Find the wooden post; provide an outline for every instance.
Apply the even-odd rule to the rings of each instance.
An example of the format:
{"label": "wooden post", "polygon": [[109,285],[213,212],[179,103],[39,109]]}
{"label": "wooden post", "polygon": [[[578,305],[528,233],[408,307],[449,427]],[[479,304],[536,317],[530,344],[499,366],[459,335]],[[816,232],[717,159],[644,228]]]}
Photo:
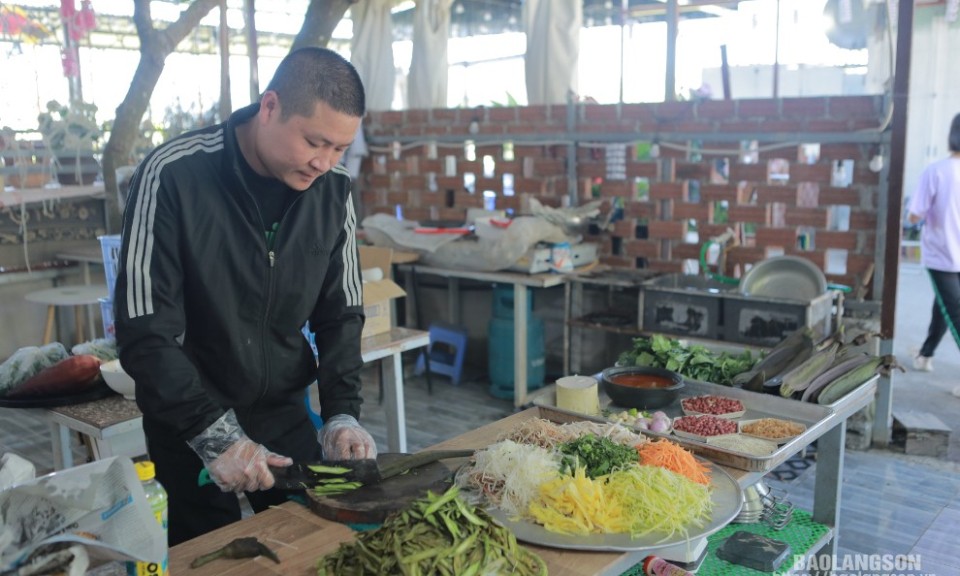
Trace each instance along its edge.
{"label": "wooden post", "polygon": [[721,69],[723,89],[723,100],[729,100],[733,97],[731,95],[730,80],[729,67],[727,55],[727,47],[725,44],[720,46],[721,52]]}
{"label": "wooden post", "polygon": [[244,13],[246,40],[249,64],[250,86],[249,85],[251,102],[258,102],[260,93],[259,84],[258,61],[258,46],[257,33],[255,21],[255,0],[245,0],[244,5]]}
{"label": "wooden post", "polygon": [[777,0],[776,9],[775,40],[774,60],[773,69],[773,84],[772,97],[775,99],[779,97],[779,51],[780,29],[780,0]]}
{"label": "wooden post", "polygon": [[227,0],[220,0],[219,41],[220,63],[220,93],[219,110],[221,120],[226,120],[232,111],[229,69],[229,59],[230,55],[229,40],[229,28],[227,20]]}
{"label": "wooden post", "polygon": [[884,339],[893,339],[894,333],[895,314],[902,217],[901,211],[907,129],[909,90],[910,62],[912,47],[913,2],[900,2],[898,12],[895,76],[893,81],[890,164],[888,175],[888,191],[886,219],[886,240],[883,252],[884,256],[882,284],[881,333]]}
{"label": "wooden post", "polygon": [[667,30],[667,48],[666,53],[667,57],[666,68],[665,95],[664,101],[676,101],[676,46],[678,31],[678,4],[677,0],[667,0],[667,10],[666,14]]}
{"label": "wooden post", "polygon": [[[913,2],[900,1],[898,5],[898,20],[895,69],[891,102],[892,107],[890,166],[887,175],[886,201],[881,208],[881,214],[885,213],[885,235],[883,239],[883,263],[874,275],[878,279],[875,285],[881,286],[880,354],[889,354],[893,351],[900,244],[902,232],[901,218],[902,194],[909,95],[909,83],[913,20]],[[892,421],[893,374],[879,378],[877,400],[872,438],[874,445],[884,447],[890,442]]]}

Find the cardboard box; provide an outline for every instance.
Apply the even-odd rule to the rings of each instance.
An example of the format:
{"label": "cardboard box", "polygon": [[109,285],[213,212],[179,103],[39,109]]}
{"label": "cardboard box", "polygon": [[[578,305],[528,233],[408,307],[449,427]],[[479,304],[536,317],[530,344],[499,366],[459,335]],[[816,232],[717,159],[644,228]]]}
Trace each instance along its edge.
{"label": "cardboard box", "polygon": [[392,300],[406,295],[405,291],[392,280],[392,271],[391,264],[393,257],[393,249],[377,247],[359,246],[361,270],[379,269],[382,279],[374,281],[367,281],[363,283],[363,298],[366,320],[362,334],[364,338],[389,331],[393,325],[393,307]]}

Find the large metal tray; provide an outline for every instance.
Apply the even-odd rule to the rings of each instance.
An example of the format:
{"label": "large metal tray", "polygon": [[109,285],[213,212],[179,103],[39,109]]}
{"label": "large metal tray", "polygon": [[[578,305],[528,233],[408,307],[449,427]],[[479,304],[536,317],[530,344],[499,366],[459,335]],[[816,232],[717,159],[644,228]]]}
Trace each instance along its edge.
{"label": "large metal tray", "polygon": [[513,520],[501,510],[493,508],[487,510],[493,518],[513,532],[518,540],[544,546],[576,550],[601,551],[632,551],[661,550],[667,547],[689,545],[693,547],[692,543],[711,535],[729,524],[741,511],[743,500],[743,493],[738,483],[724,470],[708,462],[711,478],[711,493],[713,505],[709,521],[702,527],[693,527],[685,534],[677,533],[667,537],[660,533],[655,532],[634,538],[625,533],[570,535],[551,532],[541,525],[525,520]]}
{"label": "large metal tray", "polygon": [[[771,417],[791,420],[806,425],[806,431],[767,456],[758,456],[715,446],[699,440],[684,438],[668,433],[659,433],[643,430],[644,435],[668,438],[686,447],[695,453],[716,463],[751,472],[766,472],[776,467],[801,450],[853,412],[848,406],[859,405],[862,397],[875,391],[878,377],[874,377],[830,407],[704,382],[688,380],[677,401],[661,410],[671,417],[683,416],[680,402],[683,398],[707,394],[720,395],[741,400],[747,410],[741,419],[748,420]],[[556,407],[555,386],[550,386],[532,394],[531,401],[538,406],[599,422],[613,421],[602,416],[581,414]],[[600,386],[599,398],[601,410],[621,411],[626,409],[612,404]]]}
{"label": "large metal tray", "polygon": [[784,255],[766,259],[754,265],[741,279],[739,286],[740,293],[745,295],[766,297],[807,302],[827,292],[827,283],[824,273],[809,260],[796,256]]}

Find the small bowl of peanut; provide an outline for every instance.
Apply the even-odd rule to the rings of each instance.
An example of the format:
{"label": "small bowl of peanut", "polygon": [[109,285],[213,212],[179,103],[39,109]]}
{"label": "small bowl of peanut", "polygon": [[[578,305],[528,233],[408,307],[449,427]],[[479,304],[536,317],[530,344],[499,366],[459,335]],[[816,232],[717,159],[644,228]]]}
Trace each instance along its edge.
{"label": "small bowl of peanut", "polygon": [[779,444],[784,444],[794,439],[806,431],[806,426],[797,422],[775,418],[761,418],[763,419],[749,420],[739,422],[739,430],[741,434],[775,442]]}

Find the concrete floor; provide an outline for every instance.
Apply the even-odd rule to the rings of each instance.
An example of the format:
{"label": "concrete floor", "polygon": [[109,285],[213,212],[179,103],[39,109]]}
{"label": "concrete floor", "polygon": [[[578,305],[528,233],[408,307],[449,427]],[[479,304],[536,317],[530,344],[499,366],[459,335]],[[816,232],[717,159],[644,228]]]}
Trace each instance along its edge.
{"label": "concrete floor", "polygon": [[904,264],[899,275],[896,320],[894,338],[894,354],[907,371],[903,373],[896,372],[893,378],[893,406],[895,415],[898,411],[916,411],[932,414],[952,430],[947,458],[951,462],[960,463],[960,399],[953,392],[960,388],[960,349],[948,332],[934,355],[933,372],[919,372],[912,369],[912,359],[926,337],[934,296],[929,277],[924,269],[916,265]]}
{"label": "concrete floor", "polygon": [[[900,274],[894,352],[907,371],[893,376],[894,411],[911,410],[933,414],[953,429],[947,458],[911,456],[898,447],[846,452],[838,548],[839,555],[888,554],[913,554],[920,560],[906,575],[960,576],[960,454],[960,399],[951,393],[960,383],[960,349],[947,337],[936,354],[932,374],[912,371],[910,348],[918,348],[926,334],[933,294],[923,269],[906,264]],[[423,377],[409,377],[405,389],[409,451],[415,451],[513,413],[512,401],[493,398],[489,393],[489,382],[476,370],[470,371],[462,384],[453,387],[445,377],[434,377],[433,394],[428,394]],[[0,454],[11,450],[33,460],[42,474],[52,468],[47,427],[27,412],[0,408]],[[784,490],[795,505],[808,510],[812,507],[816,458],[798,458],[789,462],[797,471],[779,480],[773,473],[765,479],[770,485]],[[362,419],[381,447],[386,447],[385,414],[377,399],[378,387],[373,369],[364,372],[364,402]],[[75,455],[79,462],[86,456],[81,446],[75,442]],[[414,357],[408,356],[404,365],[411,368]]]}

